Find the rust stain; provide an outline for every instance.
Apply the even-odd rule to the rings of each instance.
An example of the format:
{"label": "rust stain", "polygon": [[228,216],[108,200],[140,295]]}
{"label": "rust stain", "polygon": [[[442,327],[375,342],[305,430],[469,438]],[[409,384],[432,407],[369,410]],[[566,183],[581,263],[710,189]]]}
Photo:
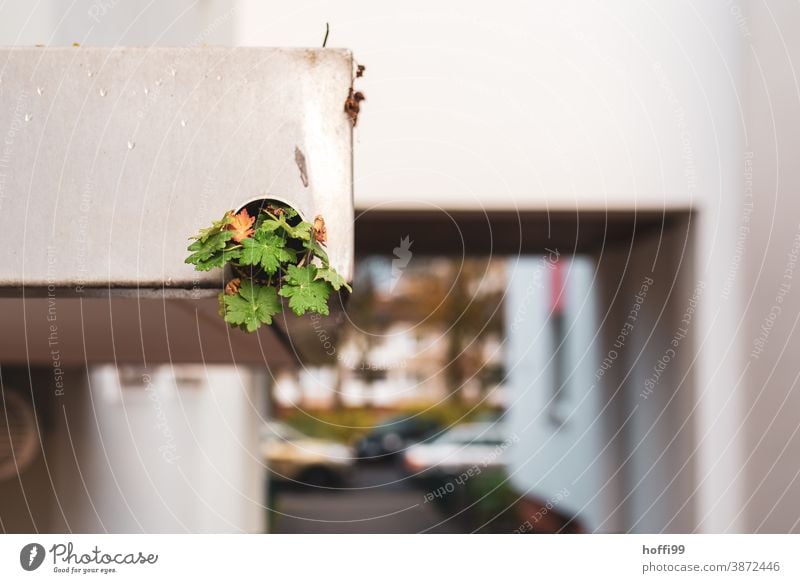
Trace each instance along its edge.
{"label": "rust stain", "polygon": [[358,117],[360,110],[360,102],[366,99],[362,92],[358,91],[354,92],[352,87],[351,87],[347,98],[344,105],[344,110],[351,122],[353,127],[357,126]]}
{"label": "rust stain", "polygon": [[314,66],[317,64],[318,58],[317,50],[312,49],[305,51],[305,57],[310,66]]}

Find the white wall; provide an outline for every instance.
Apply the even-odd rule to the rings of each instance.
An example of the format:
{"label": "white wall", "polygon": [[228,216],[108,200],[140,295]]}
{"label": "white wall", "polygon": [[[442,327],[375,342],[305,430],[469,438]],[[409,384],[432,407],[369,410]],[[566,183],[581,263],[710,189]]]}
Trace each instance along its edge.
{"label": "white wall", "polygon": [[698,383],[696,368],[702,329],[698,312],[708,300],[708,283],[695,278],[696,268],[691,252],[693,241],[690,230],[691,218],[686,216],[662,230],[639,235],[631,243],[597,255],[598,278],[594,289],[598,302],[602,354],[595,380],[609,398],[609,409],[604,415],[612,436],[609,445],[617,460],[608,490],[616,493],[613,508],[609,509],[609,524],[615,519],[620,532],[691,532],[700,528],[700,518],[710,507],[704,499],[706,493],[698,476],[710,469],[703,464],[706,410],[699,404],[704,387]]}
{"label": "white wall", "polygon": [[[567,378],[562,386],[556,386],[554,351],[556,347],[549,321],[551,288],[552,258],[527,257],[508,262],[509,287],[504,302],[507,337],[504,347],[508,380],[508,431],[514,444],[510,451],[510,481],[519,492],[537,499],[543,504],[553,502],[556,511],[571,517],[575,515],[589,531],[615,532],[623,527],[613,512],[619,497],[611,478],[617,468],[616,461],[608,447],[613,429],[608,413],[602,414],[608,401],[603,385],[594,379],[598,361],[598,343],[592,341],[598,329],[595,291],[593,286],[594,266],[587,258],[563,261],[565,281],[563,349],[567,365]],[[564,424],[555,425],[549,413],[556,413]],[[554,394],[556,388],[561,392],[559,399]]]}
{"label": "white wall", "polygon": [[87,379],[84,368],[64,368],[62,389],[57,390],[52,372],[44,368],[3,367],[2,390],[17,392],[35,404],[42,445],[34,462],[18,478],[0,482],[0,524],[5,532],[218,533],[263,532],[266,526],[265,469],[258,451],[259,425],[265,410],[265,374],[252,372],[248,367],[201,366],[130,368],[123,375],[123,387],[113,365],[95,368]]}
{"label": "white wall", "polygon": [[744,90],[748,128],[746,149],[753,153],[749,168],[740,167],[738,172],[743,181],[750,181],[745,197],[739,206],[736,226],[742,236],[743,258],[735,274],[735,283],[743,288],[747,311],[742,323],[743,358],[748,372],[743,388],[745,401],[740,429],[746,440],[745,461],[741,472],[746,481],[745,501],[737,512],[751,532],[800,532],[798,505],[800,498],[800,427],[797,413],[800,408],[800,390],[798,386],[800,338],[797,331],[800,303],[797,263],[800,228],[800,167],[797,162],[800,149],[800,92],[797,68],[800,63],[800,39],[796,31],[800,15],[800,7],[795,1],[779,0],[771,2],[750,2],[747,23],[751,36],[744,38],[745,69],[748,82]]}
{"label": "white wall", "polygon": [[[243,0],[238,15],[237,42],[247,45],[319,46],[327,20],[331,23],[329,46],[347,46],[368,70],[358,85],[366,92],[362,124],[357,133],[356,190],[357,206],[505,207],[644,206],[686,206],[699,199],[722,202],[728,195],[726,179],[738,139],[738,49],[735,24],[723,1],[707,2],[547,2],[409,1],[392,7],[370,1],[283,3]],[[685,160],[681,137],[687,127],[691,159]],[[686,184],[690,163],[696,170],[696,186]]]}
{"label": "white wall", "polygon": [[64,420],[53,440],[58,451],[51,451],[55,487],[67,530],[78,532],[172,532],[217,533],[263,532],[265,527],[265,469],[258,451],[258,430],[263,409],[263,380],[246,368],[201,365],[180,367],[161,366],[136,371],[130,384],[121,383],[114,366],[97,367],[90,376],[85,391],[72,385],[64,411]]}
{"label": "white wall", "polygon": [[76,0],[72,2],[61,2],[57,0],[47,0],[33,3],[24,2],[4,3],[0,9],[0,45],[28,45],[67,46],[77,43],[88,46],[174,46],[229,45],[234,42],[232,33],[235,25],[235,4],[218,0],[170,0],[165,2],[120,0]]}

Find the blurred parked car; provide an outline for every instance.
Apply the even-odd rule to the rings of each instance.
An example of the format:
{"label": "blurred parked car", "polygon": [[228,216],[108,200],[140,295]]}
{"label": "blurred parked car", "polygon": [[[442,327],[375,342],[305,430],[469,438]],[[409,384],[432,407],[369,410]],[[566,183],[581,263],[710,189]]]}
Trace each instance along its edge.
{"label": "blurred parked car", "polygon": [[352,468],[354,459],[351,449],[345,445],[325,440],[308,437],[281,421],[268,421],[263,428],[261,438],[261,447],[262,455],[270,471],[271,479],[278,482],[295,482],[301,484],[320,486],[340,486],[347,482]]}
{"label": "blurred parked car", "polygon": [[482,471],[486,469],[499,469],[505,467],[507,451],[513,440],[507,436],[502,423],[494,422],[460,423],[428,442],[416,444],[408,449],[404,455],[404,465],[413,477],[427,477],[456,476],[475,467]]}
{"label": "blurred parked car", "polygon": [[434,434],[441,429],[440,424],[434,420],[418,416],[403,416],[388,419],[373,429],[366,435],[356,442],[355,447],[357,456],[363,461],[370,461],[389,458],[401,452],[411,445],[421,441]]}

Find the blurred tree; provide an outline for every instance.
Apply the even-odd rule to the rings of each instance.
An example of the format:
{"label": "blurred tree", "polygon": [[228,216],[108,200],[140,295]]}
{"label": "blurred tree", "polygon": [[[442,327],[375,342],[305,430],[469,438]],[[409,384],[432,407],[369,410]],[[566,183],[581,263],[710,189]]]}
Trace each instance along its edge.
{"label": "blurred tree", "polygon": [[[502,377],[502,365],[487,355],[503,336],[502,300],[506,282],[504,261],[490,258],[469,258],[462,261],[446,257],[415,257],[405,265],[399,275],[393,272],[389,257],[371,256],[359,260],[356,265],[353,292],[348,299],[344,312],[328,318],[303,319],[303,324],[291,330],[292,339],[307,364],[332,366],[336,368],[332,403],[335,410],[343,407],[342,394],[347,378],[357,375],[368,387],[381,375],[371,374],[374,351],[385,341],[383,336],[390,327],[406,326],[419,341],[433,342],[419,351],[427,351],[433,360],[425,364],[417,360],[416,366],[428,368],[414,371],[423,379],[442,376],[449,395],[466,404],[468,392],[465,387],[475,387],[479,398]],[[346,356],[342,351],[346,346],[356,354]]]}
{"label": "blurred tree", "polygon": [[[337,371],[336,376],[337,381],[334,389],[339,396],[335,402],[335,406],[342,407],[341,394],[343,386],[343,378],[347,368],[356,367],[369,360],[369,355],[376,343],[379,333],[384,330],[389,320],[385,310],[378,309],[378,297],[374,272],[370,267],[369,258],[356,264],[353,292],[347,305],[346,313],[348,321],[344,327],[341,336],[342,340],[341,345],[348,344],[358,347],[359,356],[355,362],[346,362],[339,354],[336,364]],[[371,380],[365,379],[368,385]],[[369,398],[366,405],[370,405]]]}
{"label": "blurred tree", "polygon": [[411,322],[423,329],[442,334],[446,343],[445,358],[441,365],[451,395],[465,400],[465,386],[476,383],[482,395],[493,379],[493,375],[483,373],[486,366],[486,341],[493,335],[502,337],[503,327],[502,299],[505,286],[504,268],[502,262],[488,258],[470,258],[460,261],[453,259],[435,258],[413,262],[404,275],[403,286],[394,292],[397,298],[393,306],[394,316]]}

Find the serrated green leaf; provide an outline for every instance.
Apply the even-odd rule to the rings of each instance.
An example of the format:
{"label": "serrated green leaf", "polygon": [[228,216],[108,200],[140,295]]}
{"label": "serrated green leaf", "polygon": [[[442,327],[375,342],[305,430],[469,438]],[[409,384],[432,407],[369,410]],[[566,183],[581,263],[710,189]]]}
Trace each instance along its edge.
{"label": "serrated green leaf", "polygon": [[228,247],[222,251],[224,262],[227,262],[240,259],[242,253],[242,249],[240,246],[236,246],[233,248]]}
{"label": "serrated green leaf", "polygon": [[187,249],[193,252],[194,255],[201,255],[205,258],[218,251],[221,251],[234,234],[228,230],[215,233],[203,239],[199,239],[189,245]]}
{"label": "serrated green leaf", "polygon": [[298,212],[293,207],[282,204],[269,204],[261,210],[264,212],[262,213],[270,217],[275,218],[282,214],[285,215],[288,220],[298,216]]}
{"label": "serrated green leaf", "polygon": [[[222,292],[219,297],[221,314],[229,325],[253,332],[264,324],[271,324],[274,315],[282,310],[281,296],[287,298],[290,309],[299,316],[310,311],[325,315],[329,314],[328,302],[331,293],[344,287],[352,290],[343,277],[330,267],[328,256],[323,244],[316,240],[315,235],[324,240],[324,235],[316,233],[311,223],[300,221],[299,214],[292,207],[276,204],[259,213],[254,222],[245,216],[246,225],[236,223],[237,218],[231,210],[208,228],[202,229],[188,248],[190,254],[185,261],[201,271],[222,267],[230,261],[240,276],[246,280],[232,296]],[[262,274],[273,275],[285,269],[280,290],[262,283],[266,278]],[[297,267],[299,256],[303,256],[304,267]],[[245,266],[251,266],[249,277],[244,271]],[[306,251],[297,250],[300,244]],[[228,291],[236,290],[232,285]]]}
{"label": "serrated green leaf", "polygon": [[315,256],[319,258],[322,263],[323,267],[328,268],[329,266],[329,259],[328,255],[326,251],[320,243],[313,238],[308,239],[310,240],[303,242],[303,247],[308,250],[312,251]]}
{"label": "serrated green leaf", "polygon": [[252,239],[245,239],[241,241],[242,247],[239,261],[244,265],[259,265],[267,274],[274,274],[283,262],[296,260],[296,254],[294,250],[285,247],[286,241],[280,236],[269,232],[257,231]]}
{"label": "serrated green leaf", "polygon": [[227,243],[232,237],[231,231],[219,231],[203,239],[199,239],[194,242],[188,247],[188,251],[192,252],[185,260],[186,263],[195,265],[198,270],[206,271],[214,267],[220,267],[224,261],[222,253]]}
{"label": "serrated green leaf", "polygon": [[304,221],[291,228],[290,235],[293,238],[299,239],[305,241],[311,240],[311,235],[312,225],[309,223]]}
{"label": "serrated green leaf", "polygon": [[231,223],[233,219],[233,211],[227,211],[222,219],[213,222],[211,226],[200,230],[197,236],[192,238],[203,242],[213,235],[223,231],[227,225]]}
{"label": "serrated green leaf", "polygon": [[343,277],[333,268],[317,269],[316,280],[322,280],[326,281],[337,291],[342,287],[343,287],[352,293],[352,289]]}
{"label": "serrated green leaf", "polygon": [[[223,267],[225,262],[222,253],[218,253],[205,260],[197,260],[193,263],[197,271],[208,271],[215,268],[219,268]],[[187,258],[187,264],[189,261]]]}
{"label": "serrated green leaf", "polygon": [[258,227],[258,231],[267,232],[274,232],[282,227],[281,221],[277,219],[267,219],[260,223]]}
{"label": "serrated green leaf", "polygon": [[309,311],[325,315],[330,314],[327,303],[332,289],[331,284],[324,280],[316,280],[317,269],[313,266],[298,267],[290,264],[284,277],[284,284],[279,291],[280,296],[289,298],[289,306],[296,315],[300,316]]}
{"label": "serrated green leaf", "polygon": [[287,271],[283,278],[285,282],[291,285],[301,285],[312,282],[316,276],[316,268],[312,266],[299,267],[295,265],[289,265]]}
{"label": "serrated green leaf", "polygon": [[297,225],[293,226],[288,223],[285,215],[278,216],[268,215],[275,218],[266,219],[260,224],[259,229],[265,232],[273,232],[281,228],[290,238],[299,239],[303,241],[309,241],[311,238],[311,232],[312,224],[305,222],[301,222]]}
{"label": "serrated green leaf", "polygon": [[244,282],[239,289],[238,293],[234,295],[224,295],[223,300],[225,307],[225,321],[232,325],[241,327],[249,332],[254,332],[263,324],[272,324],[272,316],[280,312],[281,308],[280,300],[275,287],[254,284],[250,282]]}

